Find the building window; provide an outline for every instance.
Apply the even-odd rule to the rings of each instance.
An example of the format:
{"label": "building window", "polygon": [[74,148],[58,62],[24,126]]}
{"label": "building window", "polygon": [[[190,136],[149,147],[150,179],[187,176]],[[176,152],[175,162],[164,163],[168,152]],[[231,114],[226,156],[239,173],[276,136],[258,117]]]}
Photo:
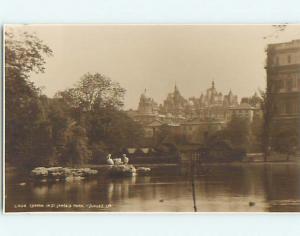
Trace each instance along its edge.
{"label": "building window", "polygon": [[296,75],[293,79],[293,88],[297,88],[297,80]]}
{"label": "building window", "polygon": [[289,79],[285,82],[287,82],[287,91],[291,91],[293,87],[293,80],[291,79]]}
{"label": "building window", "polygon": [[281,103],[279,106],[279,114],[284,114],[286,112],[286,108],[285,103]]}
{"label": "building window", "polygon": [[293,102],[293,113],[298,113],[298,105],[297,101],[295,102]]}
{"label": "building window", "polygon": [[288,101],[287,103],[286,101],[286,112],[287,114],[291,114],[293,111],[292,107],[292,103]]}
{"label": "building window", "polygon": [[288,64],[292,63],[291,62],[291,55],[288,55],[287,60]]}
{"label": "building window", "polygon": [[284,87],[285,84],[284,82],[286,82],[284,80],[279,80],[279,89],[284,89],[285,85]]}
{"label": "building window", "polygon": [[284,80],[280,79],[281,80],[276,80],[275,84],[276,88],[276,91],[283,89],[284,89]]}
{"label": "building window", "polygon": [[276,57],[275,60],[275,65],[279,65],[279,57]]}

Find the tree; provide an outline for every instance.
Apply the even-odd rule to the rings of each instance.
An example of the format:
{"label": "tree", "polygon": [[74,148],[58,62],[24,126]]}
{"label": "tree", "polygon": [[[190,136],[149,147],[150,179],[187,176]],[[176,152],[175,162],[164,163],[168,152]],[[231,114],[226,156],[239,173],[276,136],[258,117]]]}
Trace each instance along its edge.
{"label": "tree", "polygon": [[20,33],[16,33],[12,30],[7,29],[5,32],[5,69],[6,79],[9,80],[16,76],[27,80],[32,72],[37,73],[42,73],[46,70],[44,66],[46,62],[45,60],[45,56],[52,56],[53,53],[51,49],[40,40],[36,35],[26,32]]}
{"label": "tree", "polygon": [[250,132],[249,122],[247,119],[238,117],[237,116],[233,116],[232,118],[225,129],[225,136],[230,142],[233,147],[237,147],[247,149],[249,144],[249,130]]}
{"label": "tree", "polygon": [[281,129],[274,131],[273,136],[272,145],[274,150],[287,155],[286,158],[287,161],[289,161],[290,156],[295,153],[295,147],[297,146],[298,142],[298,135],[296,130],[294,129],[281,128]]}
{"label": "tree", "polygon": [[161,145],[164,141],[165,140],[171,135],[170,132],[170,130],[167,124],[164,124],[160,126],[157,133],[156,134],[155,141],[155,145],[157,146]]}
{"label": "tree", "polygon": [[[269,156],[271,140],[271,135],[273,123],[273,119],[276,111],[276,107],[274,94],[274,90],[275,88],[274,83],[272,79],[268,77],[267,80],[267,84],[265,92],[261,90],[261,107],[263,115],[262,137],[261,138],[262,149],[264,154],[264,161],[267,161],[268,156]],[[268,53],[267,58],[268,58],[267,65],[267,69],[271,71],[272,55],[273,51],[268,49]]]}
{"label": "tree", "polygon": [[57,93],[56,98],[61,99],[71,108],[70,116],[79,124],[86,129],[86,134],[89,141],[89,146],[93,148],[95,154],[99,148],[99,144],[102,144],[106,147],[116,153],[124,147],[135,146],[141,143],[143,135],[143,129],[141,125],[131,119],[125,112],[120,110],[123,105],[123,101],[125,90],[119,84],[104,76],[98,73],[93,74],[87,73],[80,80],[73,88]]}
{"label": "tree", "polygon": [[56,95],[59,97],[63,97],[70,106],[74,108],[79,108],[80,110],[85,112],[103,108],[117,109],[118,111],[123,105],[123,100],[125,92],[125,89],[120,86],[119,83],[115,82],[101,74],[97,73],[93,74],[88,73],[83,75],[79,82],[75,86],[75,87],[59,93]]}
{"label": "tree", "polygon": [[91,147],[92,156],[91,157],[91,162],[94,164],[102,164],[106,163],[106,158],[109,153],[109,148],[105,143],[101,142],[97,143],[93,143]]}
{"label": "tree", "polygon": [[86,130],[82,127],[80,126],[75,123],[71,125],[70,126],[66,133],[67,140],[66,145],[63,156],[64,158],[62,162],[65,164],[70,165],[74,167],[79,166],[86,163],[90,160],[91,156],[91,152],[88,145],[88,139],[86,135]]}
{"label": "tree", "polygon": [[63,159],[63,153],[65,149],[67,141],[67,135],[69,127],[74,124],[74,120],[71,117],[70,112],[70,108],[62,99],[54,98],[46,98],[47,101],[44,106],[47,108],[48,118],[49,122],[51,125],[52,150],[53,149],[51,158],[49,161],[49,165],[55,165],[60,164]]}
{"label": "tree", "polygon": [[253,120],[250,127],[251,127],[250,137],[251,149],[252,152],[261,152],[262,148],[262,144],[261,146],[262,141],[262,137],[263,121],[262,117],[258,116],[254,116]]}
{"label": "tree", "polygon": [[233,116],[232,118],[224,129],[220,130],[208,135],[204,143],[204,147],[207,153],[203,156],[211,160],[227,161],[234,160],[241,160],[244,156],[246,152],[249,147],[249,140],[250,128],[248,119],[242,118],[237,116]]}
{"label": "tree", "polygon": [[143,138],[143,130],[142,126],[138,123],[134,121],[123,111],[114,110],[106,109],[97,110],[90,112],[87,117],[85,122],[90,143],[97,143],[102,142],[106,144],[110,149],[115,150],[120,150],[126,147],[131,146],[136,146],[140,144]]}
{"label": "tree", "polygon": [[29,79],[31,73],[43,73],[45,70],[45,57],[52,56],[52,50],[46,45],[36,36],[26,32],[20,33],[16,33],[10,29],[6,29],[5,34],[5,105],[6,109],[5,118],[6,160],[15,165],[31,166],[35,161],[39,162],[38,158],[40,158],[39,153],[34,146],[39,146],[33,143],[37,140],[34,136],[44,127],[45,132],[49,131],[45,124],[47,117],[39,99],[40,91]]}

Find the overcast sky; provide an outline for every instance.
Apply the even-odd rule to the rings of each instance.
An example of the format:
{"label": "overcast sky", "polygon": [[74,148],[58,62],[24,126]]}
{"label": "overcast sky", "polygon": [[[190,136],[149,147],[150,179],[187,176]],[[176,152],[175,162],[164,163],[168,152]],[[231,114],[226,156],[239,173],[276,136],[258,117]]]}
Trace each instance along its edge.
{"label": "overcast sky", "polygon": [[184,97],[198,96],[208,88],[213,80],[218,91],[226,94],[230,89],[240,97],[252,95],[257,89],[265,87],[265,77],[264,64],[266,55],[264,51],[268,43],[282,42],[300,38],[300,26],[289,26],[285,32],[280,33],[278,37],[263,38],[272,34],[274,30],[270,25],[233,25],[229,26],[221,25],[116,25],[31,25],[18,27],[20,30],[33,31],[53,50],[54,56],[47,59],[46,70],[44,74],[32,75],[32,79],[36,85],[44,87],[44,93],[51,97],[58,91],[72,87],[80,78],[84,74],[98,72],[103,74],[118,82],[127,90],[125,98],[125,108],[137,108],[140,95],[146,87],[149,96],[153,97],[155,101],[161,103],[168,93],[173,91],[175,82]]}

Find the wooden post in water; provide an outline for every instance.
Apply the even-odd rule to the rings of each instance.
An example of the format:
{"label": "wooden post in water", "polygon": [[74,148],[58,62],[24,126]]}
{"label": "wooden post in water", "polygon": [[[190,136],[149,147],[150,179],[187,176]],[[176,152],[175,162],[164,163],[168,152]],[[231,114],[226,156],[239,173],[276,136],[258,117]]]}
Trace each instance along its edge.
{"label": "wooden post in water", "polygon": [[194,174],[195,168],[195,158],[193,157],[197,157],[197,153],[195,153],[191,155],[191,178],[192,188],[192,192],[193,202],[194,212],[197,212],[196,198],[195,183],[195,178]]}

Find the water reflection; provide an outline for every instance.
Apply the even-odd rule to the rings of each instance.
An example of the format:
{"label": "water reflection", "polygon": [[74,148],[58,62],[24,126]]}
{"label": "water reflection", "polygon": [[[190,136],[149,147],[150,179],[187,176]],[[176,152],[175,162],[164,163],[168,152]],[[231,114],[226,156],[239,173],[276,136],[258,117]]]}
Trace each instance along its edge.
{"label": "water reflection", "polygon": [[[97,179],[79,181],[44,183],[32,183],[23,176],[16,174],[7,175],[6,182],[6,211],[21,211],[25,209],[15,208],[15,204],[43,203],[64,204],[72,203],[79,204],[110,204],[111,208],[91,209],[84,206],[80,208],[54,209],[36,208],[24,210],[36,211],[61,211],[65,210],[72,211],[168,211],[193,211],[191,191],[191,185],[187,174],[188,169],[180,166],[169,166],[161,168],[153,169],[153,174],[149,176],[141,176],[111,179],[102,177]],[[213,165],[205,167],[205,172],[200,172],[196,178],[196,194],[197,206],[199,211],[280,211],[300,211],[300,165],[294,163],[282,164],[270,163],[264,164],[260,163],[256,164],[251,164]],[[28,183],[23,186],[17,184],[24,181]],[[253,206],[249,206],[249,202],[254,202]]]}

